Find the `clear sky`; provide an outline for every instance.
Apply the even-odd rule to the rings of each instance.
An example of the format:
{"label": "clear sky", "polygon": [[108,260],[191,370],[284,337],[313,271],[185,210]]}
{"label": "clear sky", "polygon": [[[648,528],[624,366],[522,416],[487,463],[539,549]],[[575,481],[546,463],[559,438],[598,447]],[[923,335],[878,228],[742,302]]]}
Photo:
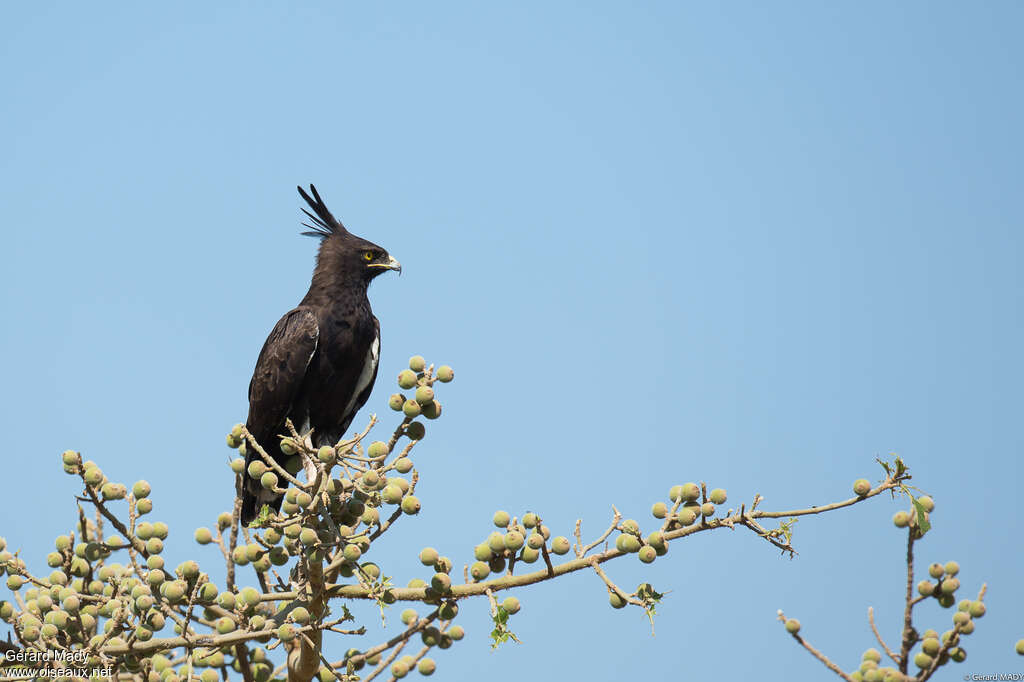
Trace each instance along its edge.
{"label": "clear sky", "polygon": [[[1022,354],[1021,4],[1010,2],[796,3],[60,3],[8,4],[0,28],[0,220],[3,230],[0,426],[4,432],[2,534],[41,567],[42,557],[74,517],[74,482],[60,472],[59,452],[78,448],[116,480],[148,479],[154,487],[155,519],[170,522],[169,561],[194,556],[217,572],[217,555],[191,542],[192,531],[231,505],[232,485],[223,435],[246,414],[246,387],[264,335],[307,289],[316,243],[300,236],[298,183],[313,182],[351,230],[388,248],[405,265],[402,277],[383,276],[370,289],[383,343],[380,378],[367,409],[385,416],[395,375],[414,352],[456,368],[456,382],[443,388],[444,418],[431,424],[417,460],[423,509],[370,554],[399,583],[427,575],[415,555],[427,543],[465,564],[497,509],[539,511],[558,535],[580,518],[588,538],[608,525],[611,504],[653,530],[649,509],[675,483],[698,479],[728,489],[732,504],[763,494],[766,508],[794,508],[846,498],[853,479],[881,477],[873,458],[899,452],[938,506],[919,561],[959,560],[964,594],[988,582],[989,612],[967,644],[969,661],[939,678],[1022,670],[1012,644],[1024,635],[1020,490]],[[826,671],[782,632],[775,610],[800,618],[807,637],[849,671],[873,643],[865,613],[874,604],[883,633],[895,645],[900,627],[904,537],[889,521],[905,501],[880,501],[796,524],[794,561],[741,530],[692,537],[647,568],[629,556],[607,566],[612,578],[631,588],[643,579],[671,592],[659,609],[654,638],[640,610],[612,611],[599,578],[585,573],[517,592],[524,606],[511,625],[523,643],[489,651],[484,603],[462,607],[467,639],[437,656],[440,679],[649,680],[671,673],[694,679],[823,679]],[[927,603],[919,626],[948,630],[950,614]],[[395,633],[397,608],[385,632],[364,608],[372,636],[351,645],[366,646]]]}

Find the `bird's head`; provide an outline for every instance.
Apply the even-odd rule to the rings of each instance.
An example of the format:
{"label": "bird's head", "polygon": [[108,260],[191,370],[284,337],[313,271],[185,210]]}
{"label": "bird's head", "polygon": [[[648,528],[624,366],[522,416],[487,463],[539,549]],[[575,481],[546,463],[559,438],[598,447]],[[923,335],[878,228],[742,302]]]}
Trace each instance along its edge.
{"label": "bird's head", "polygon": [[346,272],[353,273],[367,282],[389,270],[401,271],[401,264],[383,248],[371,242],[350,233],[339,220],[333,216],[318,193],[315,187],[311,184],[309,194],[299,185],[298,192],[314,211],[301,210],[311,219],[313,224],[302,223],[311,230],[301,234],[321,239],[321,253],[328,252],[334,267],[343,268]]}

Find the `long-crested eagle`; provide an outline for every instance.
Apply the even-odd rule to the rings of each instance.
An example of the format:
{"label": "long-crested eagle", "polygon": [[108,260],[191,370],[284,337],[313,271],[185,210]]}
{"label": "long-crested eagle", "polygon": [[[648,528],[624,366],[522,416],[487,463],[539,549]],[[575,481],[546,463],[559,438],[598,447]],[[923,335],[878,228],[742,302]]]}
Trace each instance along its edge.
{"label": "long-crested eagle", "polygon": [[[249,387],[247,429],[266,452],[282,465],[288,457],[280,448],[282,435],[287,435],[285,420],[290,419],[301,435],[311,430],[314,447],[333,446],[342,438],[356,414],[369,398],[376,377],[380,347],[380,326],[371,309],[367,293],[370,281],[387,270],[401,271],[401,266],[384,248],[352,234],[330,212],[312,184],[309,195],[301,186],[298,190],[313,212],[302,209],[313,224],[303,223],[311,231],[301,233],[321,240],[310,288],[297,307],[284,314],[271,331],[259,355]],[[245,477],[240,520],[247,524],[256,518],[264,504],[279,511],[283,497],[261,487],[259,480]],[[246,456],[246,467],[260,456],[250,446]]]}

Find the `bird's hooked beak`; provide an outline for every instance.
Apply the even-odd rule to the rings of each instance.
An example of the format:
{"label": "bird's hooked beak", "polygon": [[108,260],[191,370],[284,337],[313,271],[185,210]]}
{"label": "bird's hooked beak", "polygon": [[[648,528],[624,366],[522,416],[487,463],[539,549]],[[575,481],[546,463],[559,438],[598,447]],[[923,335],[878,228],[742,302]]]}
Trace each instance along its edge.
{"label": "bird's hooked beak", "polygon": [[368,264],[367,267],[380,268],[397,271],[400,276],[402,269],[401,264],[394,258],[389,255],[389,258],[387,262],[373,263]]}

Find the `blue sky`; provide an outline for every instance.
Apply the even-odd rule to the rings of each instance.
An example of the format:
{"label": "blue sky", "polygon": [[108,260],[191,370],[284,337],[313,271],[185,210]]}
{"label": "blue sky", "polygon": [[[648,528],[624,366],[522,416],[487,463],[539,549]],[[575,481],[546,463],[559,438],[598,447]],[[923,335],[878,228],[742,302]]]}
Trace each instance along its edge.
{"label": "blue sky", "polygon": [[[74,482],[60,473],[59,452],[78,448],[116,480],[152,482],[157,519],[170,522],[169,561],[194,556],[215,572],[217,556],[191,543],[191,532],[231,505],[224,433],[245,416],[247,383],[265,334],[307,288],[316,243],[300,237],[298,183],[313,182],[352,231],[385,246],[405,266],[402,277],[381,277],[370,290],[383,342],[380,378],[367,409],[385,416],[394,377],[414,352],[456,368],[456,382],[442,389],[445,417],[431,424],[417,460],[424,511],[374,546],[373,558],[401,582],[425,575],[415,556],[428,543],[462,564],[489,531],[493,510],[539,511],[556,533],[569,533],[576,518],[591,537],[607,525],[612,504],[653,530],[649,509],[673,483],[702,479],[740,502],[762,493],[767,509],[800,507],[844,498],[855,478],[881,475],[873,458],[899,452],[938,506],[919,561],[960,561],[965,594],[988,582],[989,611],[968,643],[969,661],[941,677],[1020,670],[1012,644],[1023,636],[1020,532],[1022,328],[1020,6],[1015,3],[515,3],[400,3],[100,5],[37,3],[7,7],[1,30],[0,216],[4,237],[1,421],[6,447],[1,534],[38,562],[74,516]],[[511,624],[523,643],[489,651],[484,603],[462,607],[467,639],[438,656],[438,679],[463,679],[486,669],[489,679],[646,679],[680,670],[693,677],[822,679],[823,668],[780,631],[776,609],[801,619],[808,639],[849,671],[873,642],[864,614],[874,604],[883,634],[896,643],[901,615],[903,537],[888,520],[905,502],[881,500],[797,525],[794,561],[742,531],[689,538],[648,568],[628,556],[607,566],[612,577],[630,588],[644,579],[667,591],[653,638],[643,613],[611,611],[599,578],[583,573],[518,592],[524,607]],[[948,613],[929,603],[920,610],[922,628],[950,628]],[[365,609],[372,635],[363,646],[389,636]]]}

